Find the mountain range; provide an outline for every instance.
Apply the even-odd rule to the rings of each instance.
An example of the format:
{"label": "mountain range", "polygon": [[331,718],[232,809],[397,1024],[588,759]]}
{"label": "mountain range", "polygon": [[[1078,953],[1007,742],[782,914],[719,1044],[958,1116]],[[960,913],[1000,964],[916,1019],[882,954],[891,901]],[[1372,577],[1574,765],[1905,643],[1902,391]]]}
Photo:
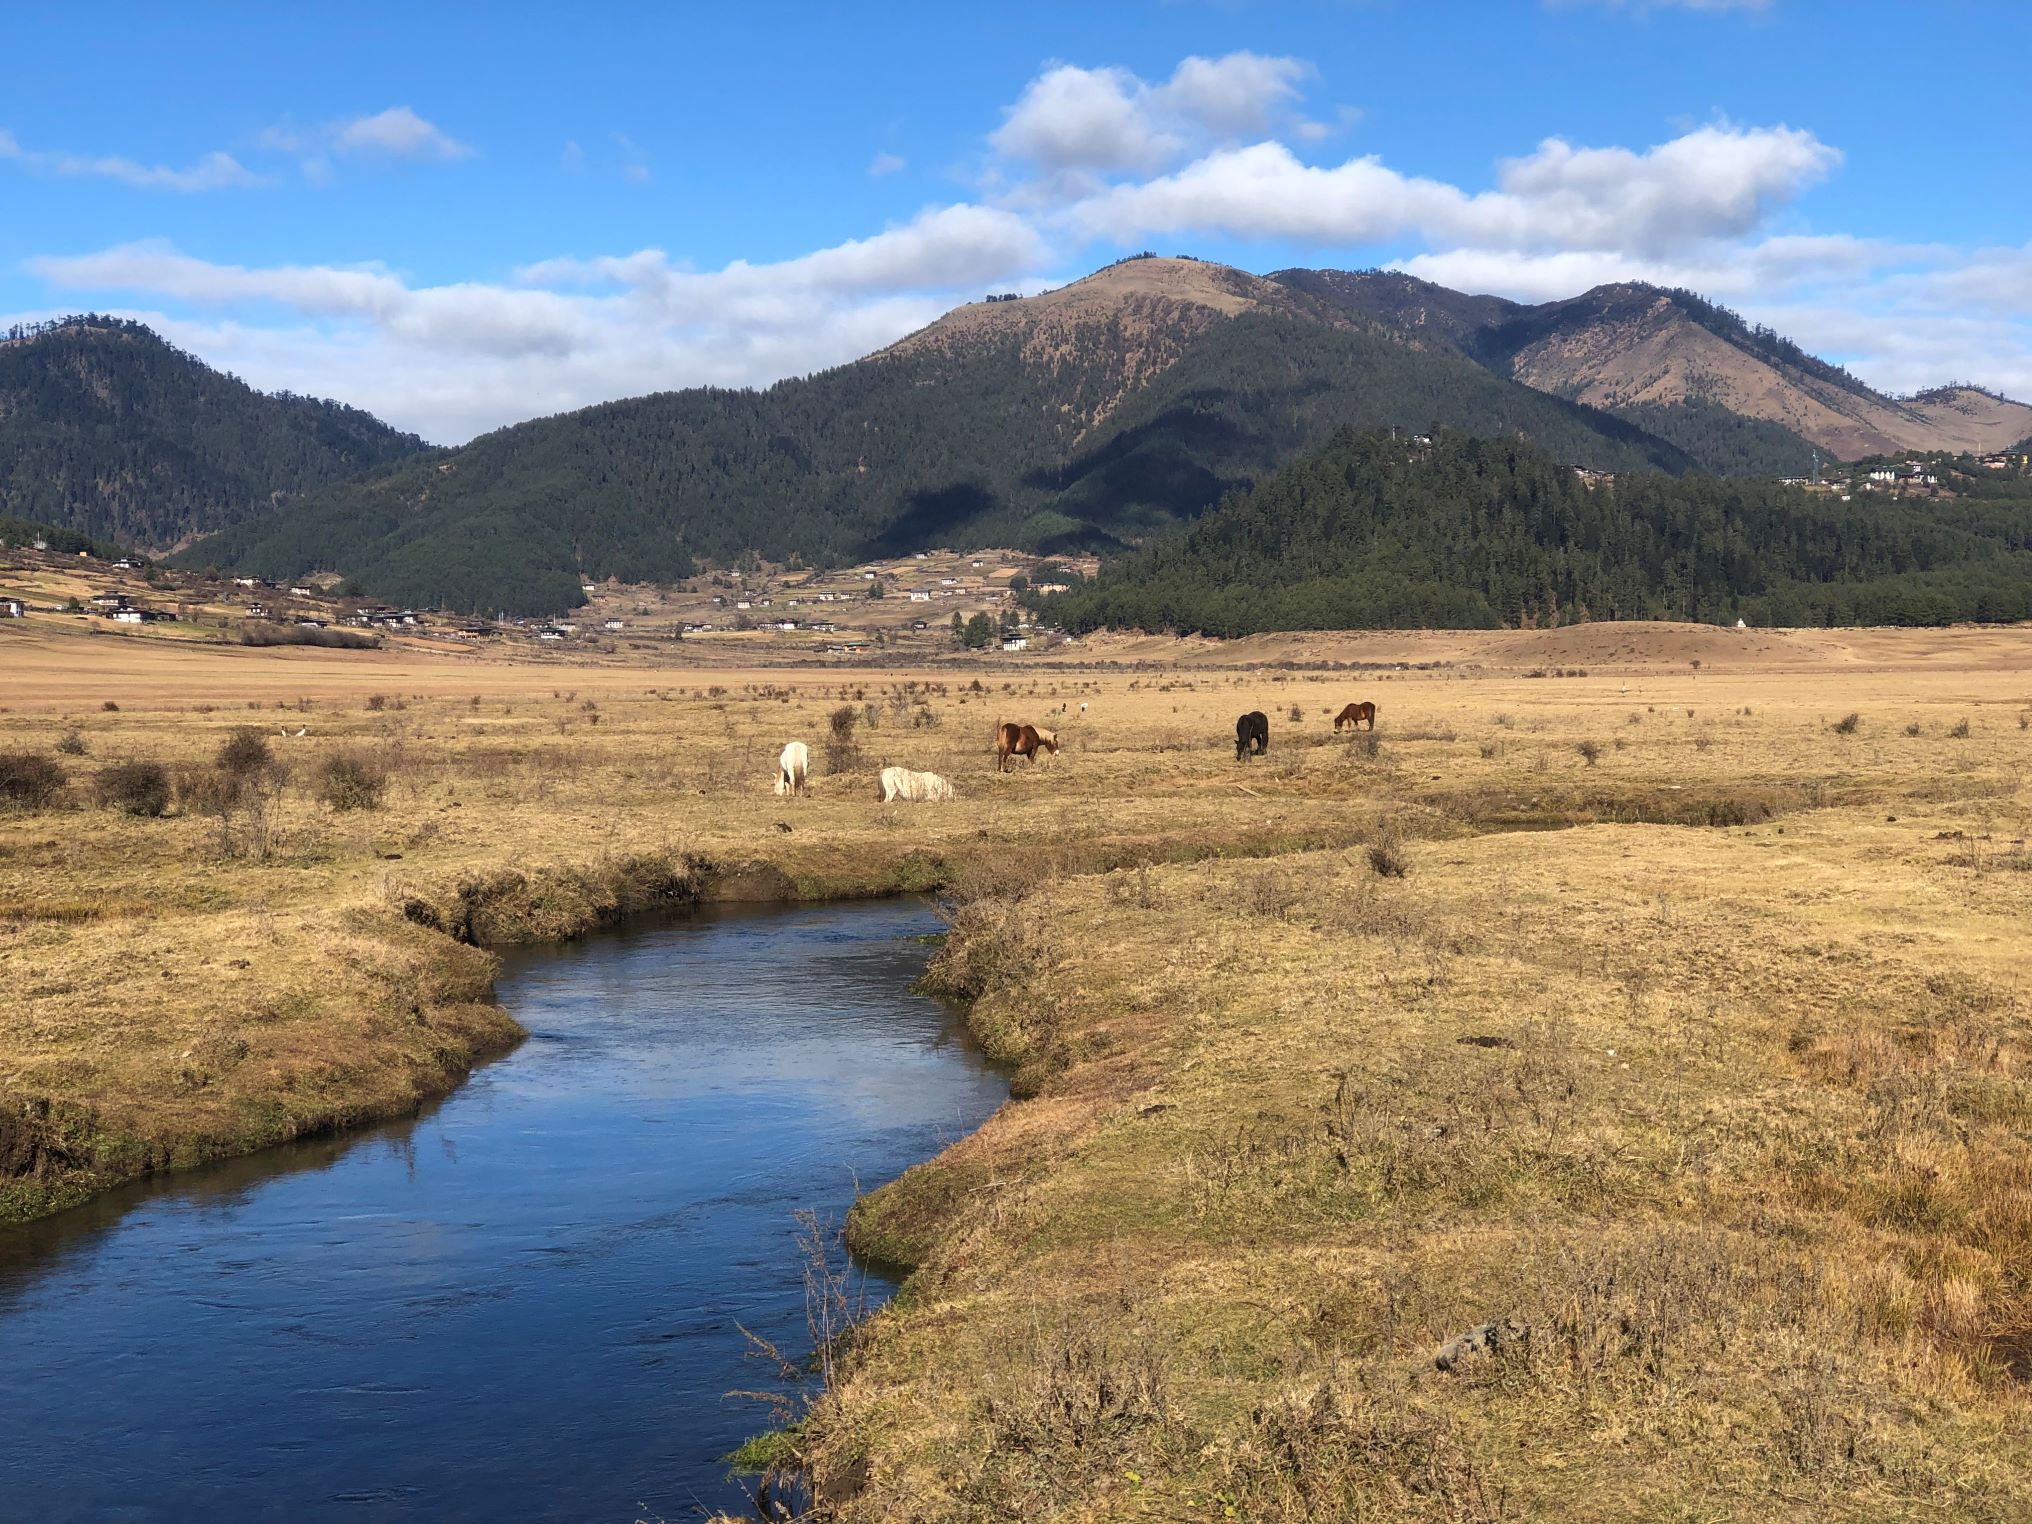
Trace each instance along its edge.
{"label": "mountain range", "polygon": [[1972,386],[1945,386],[1902,400],[1885,397],[1845,371],[1812,357],[1790,341],[1688,292],[1632,283],[1604,285],[1569,299],[1529,307],[1491,296],[1468,296],[1401,273],[1290,270],[1274,277],[1548,393],[1602,408],[1672,438],[1679,430],[1672,409],[1721,410],[1771,427],[1770,440],[1803,439],[1839,460],[1900,452],[2003,451],[2032,433],[2032,408]]}
{"label": "mountain range", "polygon": [[864,360],[759,390],[699,388],[609,403],[500,429],[453,450],[433,450],[339,404],[257,394],[130,325],[83,319],[0,346],[0,509],[160,548],[183,544],[182,561],[280,578],[336,569],[387,599],[454,608],[543,612],[576,604],[582,579],[667,580],[752,553],[774,560],[839,561],[942,545],[1115,550],[1174,528],[1352,427],[1526,436],[1560,461],[1614,471],[1804,474],[1815,450],[1842,458],[1893,450],[2002,448],[2032,434],[2032,408],[1965,387],[1898,401],[1689,293],[1622,284],[1536,307],[1451,291],[1392,272],[1289,270],[1263,277],[1197,259],[1135,256],[1049,293],[970,303]]}
{"label": "mountain range", "polygon": [[264,394],[166,342],[141,323],[91,315],[0,333],[0,513],[76,531],[151,552],[173,549],[311,491],[421,451],[423,442],[354,407],[286,393]]}

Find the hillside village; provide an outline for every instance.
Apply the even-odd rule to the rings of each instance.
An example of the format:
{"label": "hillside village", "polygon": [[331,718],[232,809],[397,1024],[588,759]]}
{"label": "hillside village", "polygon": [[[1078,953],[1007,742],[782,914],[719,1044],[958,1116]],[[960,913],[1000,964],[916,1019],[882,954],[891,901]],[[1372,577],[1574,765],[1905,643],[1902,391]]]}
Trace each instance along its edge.
{"label": "hillside village", "polygon": [[557,618],[478,618],[396,606],[350,594],[340,579],[325,574],[282,585],[251,576],[216,577],[170,569],[137,556],[58,546],[38,538],[0,549],[0,620],[97,624],[93,632],[199,642],[363,648],[389,644],[576,660],[658,651],[691,663],[817,661],[900,657],[920,660],[947,653],[991,650],[1011,654],[1047,648],[1059,638],[1018,601],[1024,591],[1056,592],[1096,573],[1094,557],[1045,559],[1016,552],[928,552],[834,569],[791,569],[759,563],[713,571],[672,586],[607,582],[582,584],[585,604]]}

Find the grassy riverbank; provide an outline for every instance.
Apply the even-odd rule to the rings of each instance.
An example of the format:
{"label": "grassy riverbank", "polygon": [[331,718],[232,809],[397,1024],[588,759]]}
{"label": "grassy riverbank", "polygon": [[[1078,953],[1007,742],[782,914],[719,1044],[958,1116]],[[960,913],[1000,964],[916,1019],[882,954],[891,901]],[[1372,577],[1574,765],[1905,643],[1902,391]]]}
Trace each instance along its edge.
{"label": "grassy riverbank", "polygon": [[[917,1270],[800,1432],[801,1458],[841,1517],[1626,1519],[2024,1517],[2032,1313],[2032,1037],[2026,633],[1768,637],[1718,658],[1713,633],[1612,629],[1430,638],[1426,671],[1197,670],[753,675],[562,669],[261,666],[320,677],[250,710],[210,687],[149,684],[0,715],[0,749],[47,755],[70,773],[59,799],[0,817],[0,957],[13,1000],[0,1007],[1,1201],[27,1216],[129,1174],[410,1107],[515,1034],[486,996],[489,944],[560,935],[698,893],[823,896],[952,883],[964,906],[938,968],[990,1045],[1018,1061],[1017,1100],[981,1130],[856,1210],[857,1241]],[[239,726],[259,726],[274,758],[257,795],[209,814],[201,777]],[[178,803],[157,819],[94,803],[102,776],[129,759],[166,763]],[[998,718],[1055,719],[1066,750],[1003,776],[983,749]],[[948,773],[954,805],[877,807],[872,775],[886,761]],[[821,772],[809,801],[769,793],[775,750],[807,739]],[[337,807],[330,759],[363,754],[387,773],[370,807]],[[1332,736],[1326,716],[1357,696],[1382,705],[1375,741]],[[1234,762],[1233,715],[1270,713],[1271,756]],[[1491,1323],[1499,1349],[1434,1370],[1441,1340]],[[1392,636],[1325,645],[1276,656],[1358,661]],[[853,733],[826,754],[838,710]]]}

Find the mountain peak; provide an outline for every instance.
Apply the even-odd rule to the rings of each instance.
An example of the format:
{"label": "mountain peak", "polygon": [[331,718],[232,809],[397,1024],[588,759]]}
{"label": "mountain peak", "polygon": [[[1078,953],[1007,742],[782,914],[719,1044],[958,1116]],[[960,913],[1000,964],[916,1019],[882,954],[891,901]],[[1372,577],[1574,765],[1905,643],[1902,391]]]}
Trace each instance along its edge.
{"label": "mountain peak", "polygon": [[1276,282],[1224,264],[1185,257],[1140,255],[1117,261],[1069,284],[1027,296],[994,294],[957,308],[884,351],[899,354],[977,344],[1021,334],[1034,343],[1040,334],[1063,340],[1085,325],[1124,320],[1141,329],[1182,325],[1196,333],[1217,319],[1253,310],[1288,310],[1297,305],[1291,292]]}

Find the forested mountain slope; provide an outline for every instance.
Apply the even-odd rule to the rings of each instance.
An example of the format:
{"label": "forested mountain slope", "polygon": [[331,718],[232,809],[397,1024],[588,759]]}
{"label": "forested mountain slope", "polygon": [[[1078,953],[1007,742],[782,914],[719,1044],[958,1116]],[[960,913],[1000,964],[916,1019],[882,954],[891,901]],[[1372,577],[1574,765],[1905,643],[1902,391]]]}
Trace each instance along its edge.
{"label": "forested mountain slope", "polygon": [[271,509],[280,501],[421,451],[422,441],[343,404],[287,394],[264,394],[180,351],[137,322],[87,315],[0,336],[0,511],[151,551],[173,547]]}
{"label": "forested mountain slope", "polygon": [[1895,624],[2032,618],[2032,497],[1848,502],[1771,483],[1635,472],[1590,485],[1555,457],[1524,441],[1443,433],[1428,446],[1385,435],[1350,432],[1251,491],[1234,495],[1186,529],[1104,565],[1098,580],[1042,605],[1075,633],[1106,626],[1230,636],[1294,629],[1511,626],[1652,617],[1765,624]]}
{"label": "forested mountain slope", "polygon": [[504,429],[451,452],[417,459],[249,521],[186,552],[185,562],[291,578],[315,568],[338,569],[387,599],[460,608],[547,611],[578,602],[581,577],[664,580],[753,551],[770,559],[843,560],[945,544],[1114,549],[1175,525],[1351,424],[1422,431],[1436,422],[1487,434],[1523,432],[1563,459],[1609,469],[1685,469],[1691,462],[1678,448],[1596,409],[1545,395],[1256,276],[1193,260],[1135,259],[1041,297],[973,304],[866,360],[759,391],[696,389],[612,403]]}

